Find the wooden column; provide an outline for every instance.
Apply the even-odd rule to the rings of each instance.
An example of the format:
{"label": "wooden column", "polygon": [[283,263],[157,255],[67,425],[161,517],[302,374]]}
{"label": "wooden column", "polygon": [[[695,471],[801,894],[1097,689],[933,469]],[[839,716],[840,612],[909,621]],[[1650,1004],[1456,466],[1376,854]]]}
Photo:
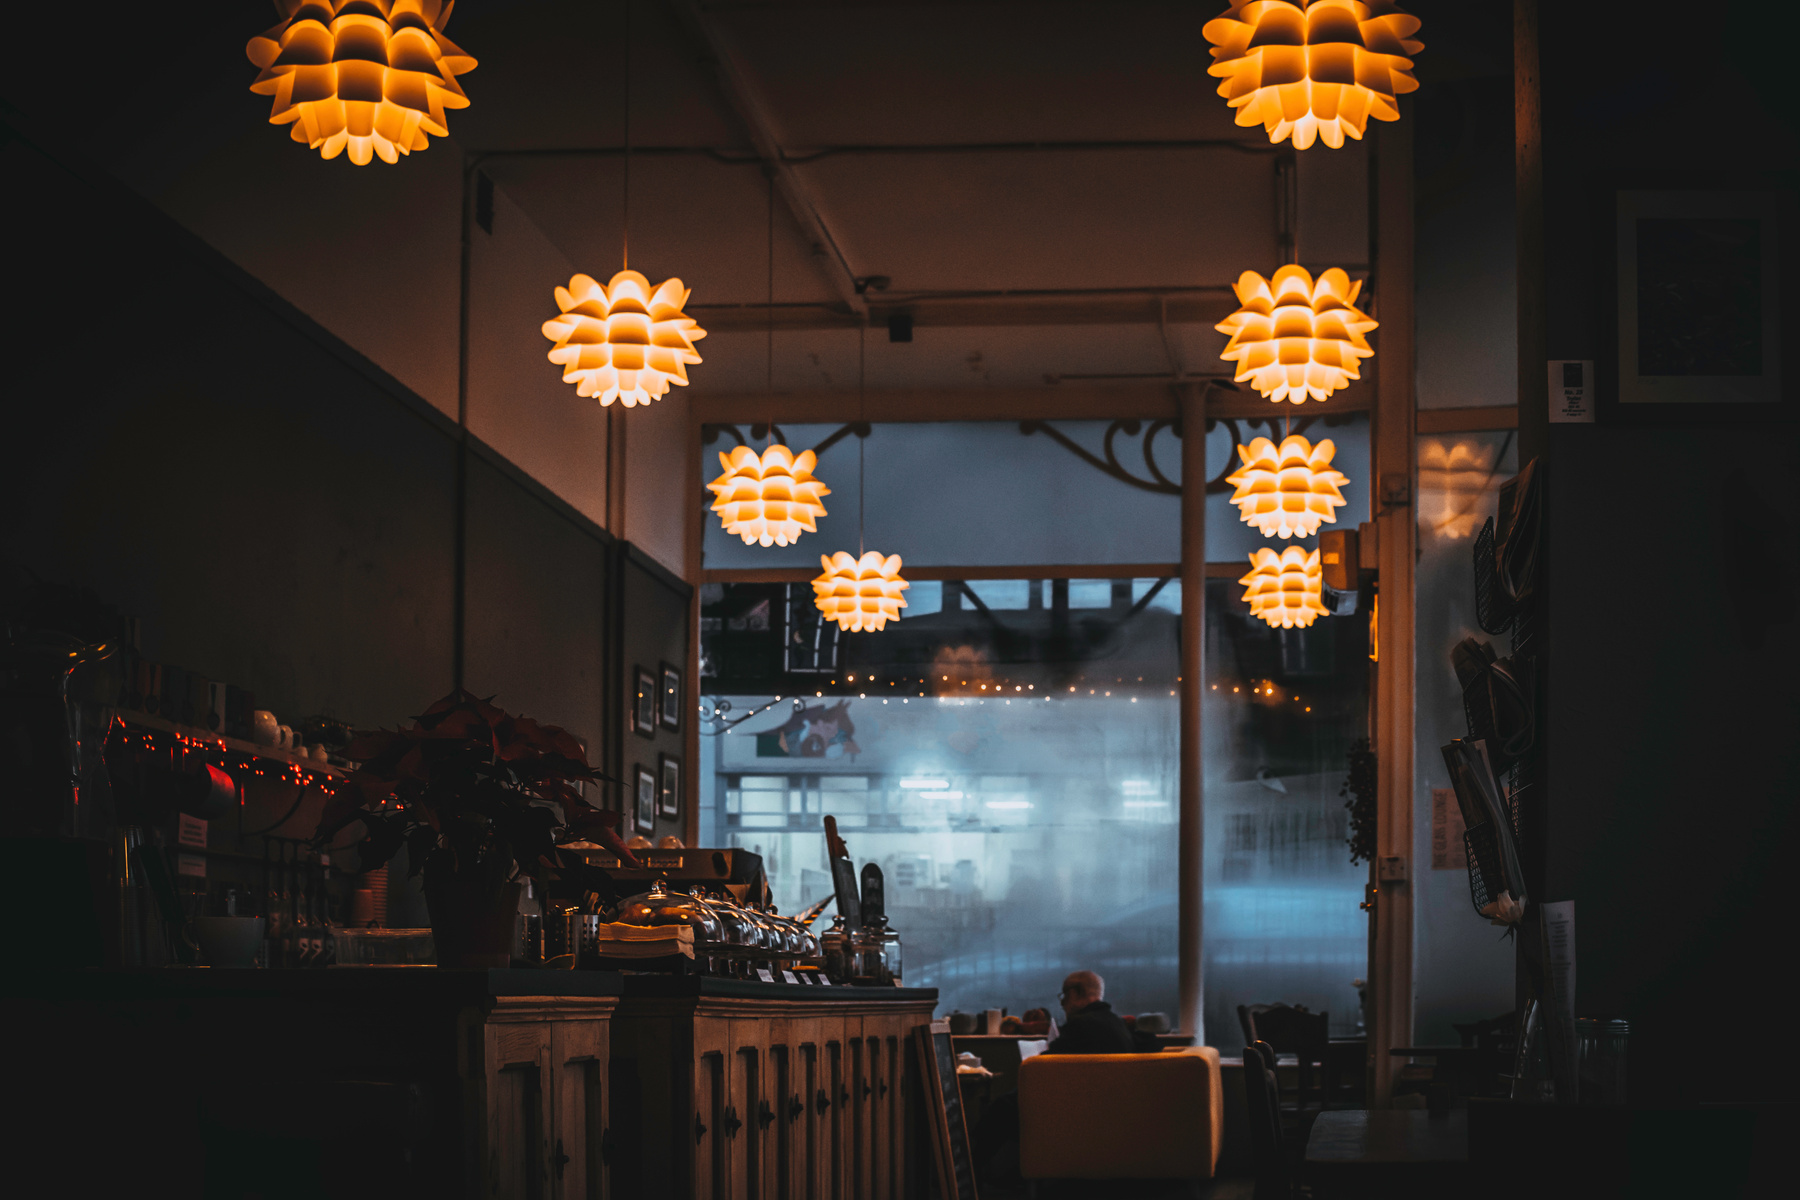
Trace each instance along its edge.
{"label": "wooden column", "polygon": [[1205,404],[1207,388],[1197,384],[1181,386],[1180,413],[1182,435],[1180,691],[1178,870],[1178,975],[1181,1031],[1204,1041],[1203,912],[1203,872],[1204,816],[1202,703],[1204,672],[1206,557],[1206,431]]}
{"label": "wooden column", "polygon": [[1377,396],[1372,426],[1379,574],[1378,659],[1375,675],[1375,748],[1378,774],[1377,871],[1370,979],[1373,1007],[1369,1049],[1373,1059],[1373,1104],[1385,1105],[1399,1063],[1387,1051],[1413,1042],[1413,924],[1411,879],[1414,807],[1413,620],[1415,545],[1414,399],[1412,123],[1415,118],[1408,105],[1398,123],[1381,125],[1375,145],[1376,197],[1374,263],[1378,329],[1375,345]]}

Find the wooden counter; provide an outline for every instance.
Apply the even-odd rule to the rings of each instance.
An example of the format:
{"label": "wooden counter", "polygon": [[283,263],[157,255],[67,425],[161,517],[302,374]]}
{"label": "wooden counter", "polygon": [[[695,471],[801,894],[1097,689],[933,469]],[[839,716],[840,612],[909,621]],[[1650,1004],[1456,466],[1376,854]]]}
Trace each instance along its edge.
{"label": "wooden counter", "polygon": [[923,1124],[911,1098],[919,1095],[918,1066],[908,1044],[914,1028],[929,1023],[936,1001],[936,989],[802,987],[689,977],[628,976],[612,1026],[614,1195],[725,1200],[892,1200],[925,1195],[930,1159]]}
{"label": "wooden counter", "polygon": [[15,1046],[7,1076],[11,1142],[57,1168],[68,1192],[154,1191],[173,1196],[458,1196],[557,1200],[670,1197],[869,1199],[923,1195],[924,1174],[910,1159],[929,1152],[902,1097],[918,1094],[907,1037],[932,1014],[935,990],[824,988],[601,972],[350,968],[315,971],[172,970],[11,973],[0,996]]}

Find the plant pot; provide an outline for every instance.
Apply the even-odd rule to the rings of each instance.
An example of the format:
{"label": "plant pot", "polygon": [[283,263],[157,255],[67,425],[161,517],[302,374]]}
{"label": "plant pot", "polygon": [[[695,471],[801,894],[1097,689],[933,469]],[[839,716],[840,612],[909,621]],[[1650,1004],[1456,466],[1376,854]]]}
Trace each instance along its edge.
{"label": "plant pot", "polygon": [[510,966],[517,936],[517,912],[523,884],[509,883],[495,889],[484,880],[466,880],[453,876],[425,888],[439,967],[488,968]]}

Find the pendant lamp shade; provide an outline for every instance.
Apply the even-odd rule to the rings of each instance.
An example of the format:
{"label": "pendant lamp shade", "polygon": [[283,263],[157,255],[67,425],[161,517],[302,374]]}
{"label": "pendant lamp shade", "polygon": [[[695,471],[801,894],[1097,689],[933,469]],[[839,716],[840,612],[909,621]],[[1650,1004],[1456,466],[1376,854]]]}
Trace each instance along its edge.
{"label": "pendant lamp shade", "polygon": [[563,381],[576,384],[580,397],[597,397],[604,407],[617,401],[627,408],[662,398],[672,383],[687,386],[686,366],[702,362],[692,345],[707,334],[682,311],[690,293],[678,278],[671,278],[652,291],[648,279],[637,271],[621,270],[604,286],[585,273],[573,276],[567,288],[556,287],[555,296],[562,315],[545,322],[541,331],[555,344],[548,354],[549,360],[564,367]]}
{"label": "pendant lamp shade", "polygon": [[1289,546],[1278,554],[1270,548],[1259,548],[1250,555],[1252,570],[1237,582],[1247,587],[1243,599],[1249,603],[1252,615],[1259,617],[1272,626],[1283,628],[1305,628],[1326,611],[1322,602],[1322,574],[1318,549],[1308,551],[1298,546]]}
{"label": "pendant lamp shade", "polygon": [[1335,522],[1335,510],[1346,503],[1339,489],[1350,480],[1330,465],[1336,449],[1333,440],[1323,439],[1315,446],[1298,434],[1285,437],[1278,447],[1270,438],[1259,437],[1237,448],[1242,466],[1225,480],[1236,487],[1230,501],[1239,508],[1242,521],[1255,527],[1264,537],[1308,537],[1316,533],[1322,522]]}
{"label": "pendant lamp shade", "polygon": [[1245,271],[1233,286],[1241,308],[1214,328],[1231,338],[1220,358],[1237,364],[1236,382],[1250,381],[1259,393],[1275,402],[1303,403],[1309,398],[1322,401],[1360,375],[1360,360],[1374,355],[1365,335],[1378,324],[1354,306],[1362,281],[1352,282],[1342,268],[1329,268],[1316,279],[1303,267],[1287,264],[1266,280],[1255,271]]}
{"label": "pendant lamp shade", "polygon": [[1387,0],[1234,0],[1227,12],[1203,26],[1203,34],[1214,46],[1209,74],[1223,79],[1218,91],[1237,112],[1238,126],[1263,125],[1273,144],[1292,138],[1295,149],[1306,150],[1317,139],[1339,149],[1347,136],[1362,139],[1368,120],[1398,121],[1396,96],[1417,90],[1412,59],[1424,46],[1410,37],[1420,29],[1420,21]]}
{"label": "pendant lamp shade", "polygon": [[354,164],[365,165],[377,157],[388,163],[428,145],[428,134],[447,136],[445,109],[467,108],[469,101],[455,77],[473,69],[477,62],[441,34],[454,4],[440,0],[276,0],[285,20],[247,43],[246,54],[261,71],[249,90],[274,97],[270,123],[292,125],[291,137],[331,159],[346,151]]}
{"label": "pendant lamp shade", "polygon": [[811,449],[795,456],[789,447],[777,444],[769,446],[760,456],[746,445],[718,455],[725,472],[706,486],[716,495],[712,509],[720,515],[726,532],[741,537],[745,544],[785,546],[798,540],[802,532],[816,532],[816,519],[827,514],[820,499],[831,490],[811,474],[817,460]]}
{"label": "pendant lamp shade", "polygon": [[899,576],[902,564],[899,554],[883,557],[878,551],[868,551],[858,559],[842,550],[828,557],[820,556],[824,574],[812,581],[816,604],[827,620],[836,621],[842,631],[880,631],[888,621],[900,619],[899,609],[906,606],[900,592],[911,586]]}

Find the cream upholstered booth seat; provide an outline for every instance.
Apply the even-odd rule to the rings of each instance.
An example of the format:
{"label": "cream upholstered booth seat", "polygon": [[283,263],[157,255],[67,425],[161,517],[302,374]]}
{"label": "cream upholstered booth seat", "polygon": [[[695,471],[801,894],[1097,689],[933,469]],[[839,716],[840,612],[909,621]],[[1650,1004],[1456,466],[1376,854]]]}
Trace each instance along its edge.
{"label": "cream upholstered booth seat", "polygon": [[1021,1174],[1028,1179],[1085,1178],[1207,1179],[1213,1176],[1223,1141],[1223,1098],[1219,1052],[1210,1046],[1149,1054],[1037,1055],[1021,1063],[1018,1079]]}

